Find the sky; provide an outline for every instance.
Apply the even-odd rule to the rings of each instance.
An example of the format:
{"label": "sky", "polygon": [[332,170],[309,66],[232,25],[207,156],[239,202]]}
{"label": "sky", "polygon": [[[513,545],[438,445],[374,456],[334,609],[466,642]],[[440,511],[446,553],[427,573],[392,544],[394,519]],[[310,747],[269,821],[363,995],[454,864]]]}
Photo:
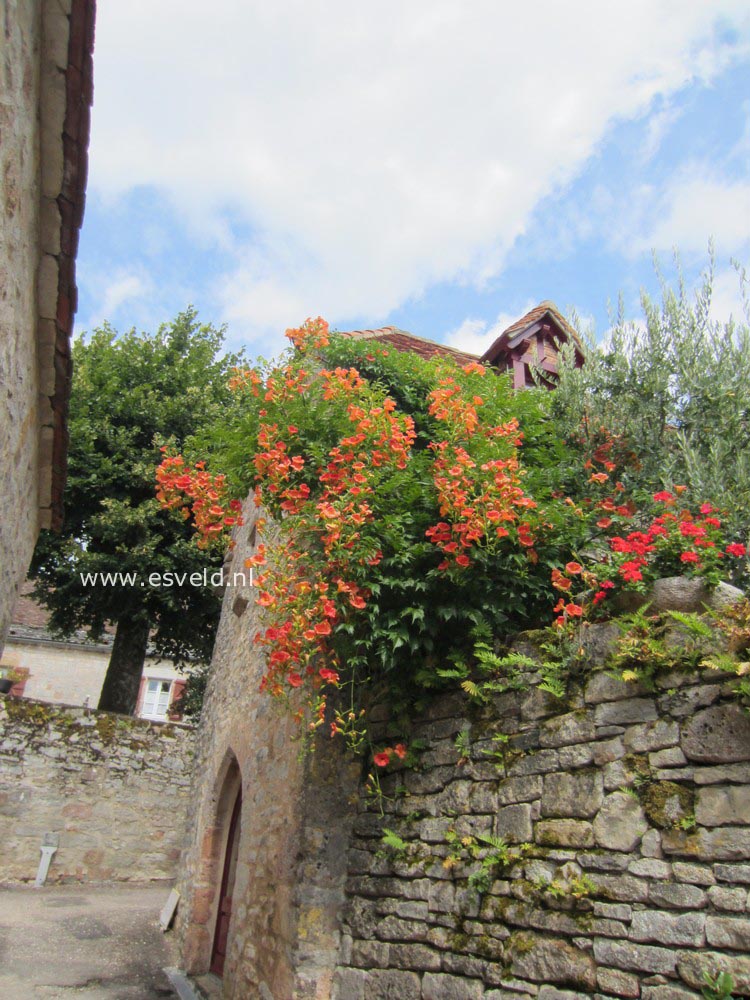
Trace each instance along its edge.
{"label": "sky", "polygon": [[523,5],[502,0],[389,0],[368,5],[337,0],[132,0],[97,4],[95,88],[86,210],[78,258],[78,333],[108,321],[117,329],[153,330],[192,303],[203,321],[226,325],[228,344],[269,358],[283,349],[285,329],[319,314],[341,330],[391,325],[480,354],[517,317],[546,298],[601,337],[610,325],[611,308],[621,294],[627,315],[638,316],[640,289],[658,293],[653,253],[669,278],[676,247],[689,285],[708,264],[710,239],[715,253],[714,316],[743,316],[739,280],[731,261],[750,266],[750,7],[745,0],[569,0],[541,0]]}

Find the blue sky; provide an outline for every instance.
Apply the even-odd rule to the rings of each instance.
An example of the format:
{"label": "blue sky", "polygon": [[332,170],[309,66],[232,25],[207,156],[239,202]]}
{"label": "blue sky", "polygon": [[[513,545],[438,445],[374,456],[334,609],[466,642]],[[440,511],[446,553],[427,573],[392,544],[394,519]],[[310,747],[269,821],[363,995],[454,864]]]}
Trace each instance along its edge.
{"label": "blue sky", "polygon": [[750,13],[744,1],[634,0],[627,5],[541,0],[524,10],[495,0],[388,0],[367,8],[340,2],[214,0],[210,21],[198,0],[132,0],[127,4],[99,4],[95,58],[95,98],[87,207],[80,247],[78,332],[108,319],[117,329],[152,329],[192,302],[204,320],[227,324],[230,343],[270,357],[284,345],[283,330],[319,313],[340,329],[393,324],[418,334],[480,352],[511,321],[545,297],[607,331],[609,303],[622,292],[627,311],[637,317],[639,289],[656,290],[652,249],[671,272],[671,250],[678,246],[688,282],[706,265],[709,238],[716,248],[715,316],[741,315],[739,283],[729,258],[750,264]]}

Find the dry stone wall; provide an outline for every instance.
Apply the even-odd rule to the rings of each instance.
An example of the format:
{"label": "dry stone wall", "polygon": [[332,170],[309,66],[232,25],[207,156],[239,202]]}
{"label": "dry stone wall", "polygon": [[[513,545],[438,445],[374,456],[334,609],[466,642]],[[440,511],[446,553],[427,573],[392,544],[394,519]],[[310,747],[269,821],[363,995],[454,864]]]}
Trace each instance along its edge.
{"label": "dry stone wall", "polygon": [[194,735],[194,730],[74,708],[61,708],[23,699],[0,699],[0,840],[4,846],[0,860],[0,883],[35,879],[43,836],[50,833],[58,835],[60,844],[49,869],[48,882],[170,880],[175,877],[184,835]]}
{"label": "dry stone wall", "polygon": [[[361,798],[350,847],[342,948],[333,995],[340,1000],[513,1000],[537,996],[544,1000],[589,996],[683,1000],[700,996],[704,973],[730,972],[737,996],[750,996],[750,716],[731,699],[727,676],[712,672],[664,677],[651,692],[599,671],[564,705],[535,686],[499,696],[489,711],[473,712],[464,697],[450,696],[436,702],[412,734],[426,744],[418,767],[385,777],[384,816]],[[479,839],[483,834],[505,838],[511,853],[504,863],[481,865],[492,849]],[[381,840],[385,829],[394,831],[405,845],[387,848]],[[600,649],[606,650],[612,626],[596,626]]]}

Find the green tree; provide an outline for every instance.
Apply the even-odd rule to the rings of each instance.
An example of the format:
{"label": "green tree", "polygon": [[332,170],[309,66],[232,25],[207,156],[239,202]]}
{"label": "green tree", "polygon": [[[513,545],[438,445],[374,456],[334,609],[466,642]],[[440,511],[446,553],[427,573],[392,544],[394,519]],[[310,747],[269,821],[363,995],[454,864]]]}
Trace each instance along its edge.
{"label": "green tree", "polygon": [[[73,346],[74,371],[69,418],[70,443],[63,533],[42,532],[32,565],[36,597],[51,611],[51,627],[62,635],[84,628],[92,638],[100,637],[107,622],[116,624],[114,644],[98,707],[127,714],[134,711],[147,645],[158,655],[182,664],[189,660],[206,662],[210,657],[221,600],[211,586],[191,586],[190,574],[214,574],[221,568],[221,553],[199,549],[182,517],[161,507],[155,496],[155,470],[164,444],[179,448],[191,437],[215,421],[228,403],[227,381],[231,368],[242,359],[221,353],[224,331],[200,323],[191,307],[152,335],[133,330],[121,336],[107,323]],[[81,575],[97,573],[137,574],[133,583],[85,584]],[[148,574],[173,574],[174,586],[150,586]]]}
{"label": "green tree", "polygon": [[[730,531],[746,539],[750,530],[750,332],[746,316],[724,322],[712,319],[713,260],[695,291],[688,290],[680,276],[676,290],[661,277],[661,303],[644,294],[641,299],[643,318],[640,322],[626,322],[621,308],[607,339],[601,345],[589,344],[583,369],[576,370],[570,356],[562,366],[557,390],[553,395],[553,412],[563,431],[569,435],[595,436],[602,426],[622,437],[624,447],[630,447],[638,459],[630,466],[628,487],[652,491],[684,483],[692,495],[706,500],[726,512],[726,523]],[[738,279],[743,291],[748,281],[740,269]]]}

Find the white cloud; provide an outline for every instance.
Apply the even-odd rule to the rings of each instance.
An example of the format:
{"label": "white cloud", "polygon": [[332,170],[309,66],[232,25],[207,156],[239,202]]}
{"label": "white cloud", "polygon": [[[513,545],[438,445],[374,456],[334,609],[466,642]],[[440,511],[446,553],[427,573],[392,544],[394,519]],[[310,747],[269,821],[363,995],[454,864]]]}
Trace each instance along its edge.
{"label": "white cloud", "polygon": [[716,272],[714,276],[710,314],[712,319],[721,323],[727,323],[731,317],[736,323],[750,323],[750,317],[747,313],[747,305],[742,296],[740,277],[733,266]]}
{"label": "white cloud", "polygon": [[106,320],[111,320],[116,317],[121,306],[127,304],[132,307],[133,303],[143,299],[152,290],[150,283],[143,277],[135,273],[119,271],[113,275],[107,276],[98,275],[95,279],[96,286],[99,291],[97,307],[93,315],[88,318],[85,328],[92,329],[100,325]]}
{"label": "white cloud", "polygon": [[747,40],[750,26],[745,0],[633,0],[626,6],[579,0],[572,5],[550,0],[524,6],[485,0],[383,0],[378,5],[292,0],[215,0],[209,10],[198,0],[133,0],[99,5],[90,183],[97,192],[113,198],[137,185],[155,185],[175,203],[196,239],[234,254],[235,266],[217,285],[226,316],[252,337],[320,312],[333,321],[361,316],[374,323],[402,302],[441,280],[480,282],[496,274],[539,201],[580,172],[614,120],[645,115],[656,98],[663,102],[694,78],[711,79],[744,44],[714,30],[719,17]]}
{"label": "white cloud", "polygon": [[713,237],[719,254],[725,257],[743,250],[750,240],[750,180],[733,180],[720,177],[703,166],[692,166],[682,170],[671,182],[649,214],[652,224],[631,244],[635,252],[652,249],[662,251],[677,247],[683,253],[705,253],[708,239]]}
{"label": "white cloud", "polygon": [[513,323],[540,303],[529,300],[514,313],[504,312],[500,313],[492,323],[476,318],[468,318],[461,323],[459,327],[449,332],[444,339],[445,343],[461,350],[481,356],[504,331]]}

